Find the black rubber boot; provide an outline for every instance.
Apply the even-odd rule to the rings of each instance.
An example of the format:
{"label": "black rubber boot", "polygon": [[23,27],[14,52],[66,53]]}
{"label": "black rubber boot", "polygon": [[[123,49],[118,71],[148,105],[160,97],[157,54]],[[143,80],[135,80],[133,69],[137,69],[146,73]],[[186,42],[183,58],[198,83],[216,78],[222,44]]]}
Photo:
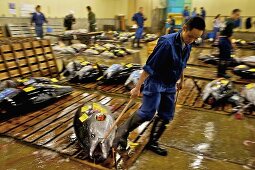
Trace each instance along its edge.
{"label": "black rubber boot", "polygon": [[140,46],[140,39],[137,39],[137,48],[142,48],[142,46]]}
{"label": "black rubber boot", "polygon": [[135,113],[130,117],[119,127],[118,127],[115,138],[113,142],[113,147],[116,148],[120,145],[121,149],[125,150],[127,146],[127,140],[129,133],[130,132],[132,131],[144,122],[144,120],[136,113]]}
{"label": "black rubber boot", "polygon": [[132,42],[132,48],[135,48],[136,38],[134,38]]}
{"label": "black rubber boot", "polygon": [[147,149],[152,151],[157,154],[163,156],[167,156],[167,150],[160,147],[158,143],[158,141],[161,136],[165,130],[166,129],[166,125],[170,122],[162,120],[158,117],[156,117],[154,121],[154,122],[151,132],[150,139],[146,147]]}

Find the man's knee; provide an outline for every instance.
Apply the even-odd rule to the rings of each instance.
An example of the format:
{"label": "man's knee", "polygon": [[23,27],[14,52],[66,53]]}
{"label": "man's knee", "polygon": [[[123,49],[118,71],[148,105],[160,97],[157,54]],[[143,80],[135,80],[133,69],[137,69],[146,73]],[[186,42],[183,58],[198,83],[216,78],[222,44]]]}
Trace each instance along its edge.
{"label": "man's knee", "polygon": [[138,110],[137,114],[143,119],[141,120],[148,121],[149,121],[154,117],[155,113],[156,112],[146,112],[139,110]]}

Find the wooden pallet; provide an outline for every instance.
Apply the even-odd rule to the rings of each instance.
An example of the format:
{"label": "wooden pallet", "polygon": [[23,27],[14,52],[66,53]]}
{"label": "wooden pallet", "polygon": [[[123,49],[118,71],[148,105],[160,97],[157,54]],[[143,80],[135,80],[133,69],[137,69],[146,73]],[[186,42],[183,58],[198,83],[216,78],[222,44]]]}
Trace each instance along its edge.
{"label": "wooden pallet", "polygon": [[[231,105],[227,105],[222,108],[216,108],[212,109],[210,105],[204,104],[203,100],[202,100],[200,91],[194,83],[193,79],[194,80],[196,81],[198,86],[202,89],[204,89],[205,85],[209,83],[211,81],[215,79],[213,78],[208,78],[200,77],[200,75],[197,75],[192,73],[191,72],[192,76],[186,76],[185,80],[184,89],[181,90],[179,95],[178,102],[177,104],[180,105],[191,108],[198,109],[205,109],[208,111],[210,110],[217,111],[220,113],[226,114],[230,114],[232,112],[232,108]],[[104,94],[116,96],[119,96],[129,98],[130,93],[129,92],[122,84],[116,85],[105,85],[97,86],[96,83],[80,84],[71,84],[67,83],[67,85],[71,85],[74,86],[79,89],[88,90],[96,90]],[[248,83],[248,82],[237,81],[236,83],[234,80],[235,86],[235,88],[239,91],[241,91],[241,89],[244,85]],[[205,72],[200,74],[205,75]]]}
{"label": "wooden pallet", "polygon": [[5,37],[4,33],[3,28],[4,27],[0,26],[0,38],[1,38]]}
{"label": "wooden pallet", "polygon": [[[7,121],[0,123],[0,134],[7,136],[26,142],[26,143],[46,148],[68,156],[73,159],[93,167],[97,167],[99,169],[107,168],[111,168],[107,162],[109,162],[109,160],[99,165],[94,166],[92,161],[85,157],[84,158],[84,154],[77,141],[72,141],[70,137],[74,132],[73,125],[73,118],[77,108],[85,102],[99,102],[109,107],[112,112],[115,119],[120,113],[127,103],[127,99],[109,97],[101,95],[95,93],[91,94],[87,93],[77,90],[75,90],[72,94],[61,99],[49,106],[42,109],[38,111],[33,112],[17,117],[10,119]],[[144,147],[146,143],[142,142],[139,136],[141,135],[138,131],[134,131],[131,136],[130,140],[135,141],[140,141],[141,142],[138,148],[139,151],[132,155],[131,160],[127,160],[130,166],[135,160],[141,152],[141,147]],[[136,102],[129,108],[125,115],[122,119],[120,123],[124,121],[129,115],[134,113],[140,106],[141,104]],[[147,125],[143,128],[146,129]]]}
{"label": "wooden pallet", "polygon": [[44,76],[45,77],[57,77],[59,72],[58,69],[55,56],[54,55],[49,40],[33,40],[31,41],[24,41],[5,44],[0,46],[0,80],[4,80],[9,79],[20,77],[29,77],[33,76],[38,77]]}

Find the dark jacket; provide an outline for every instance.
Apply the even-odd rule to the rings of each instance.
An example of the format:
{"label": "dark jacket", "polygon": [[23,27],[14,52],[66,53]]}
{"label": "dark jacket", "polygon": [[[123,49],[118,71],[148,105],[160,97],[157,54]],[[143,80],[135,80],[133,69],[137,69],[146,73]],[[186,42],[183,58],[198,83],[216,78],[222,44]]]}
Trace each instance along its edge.
{"label": "dark jacket", "polygon": [[42,26],[44,22],[48,22],[47,21],[43,13],[39,12],[41,13],[38,13],[36,12],[32,14],[31,23],[35,23],[36,26]]}

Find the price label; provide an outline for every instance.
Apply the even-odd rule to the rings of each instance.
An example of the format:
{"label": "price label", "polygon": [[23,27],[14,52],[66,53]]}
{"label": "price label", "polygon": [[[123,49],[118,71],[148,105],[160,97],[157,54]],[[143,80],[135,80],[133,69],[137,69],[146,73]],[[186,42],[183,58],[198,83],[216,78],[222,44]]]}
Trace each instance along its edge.
{"label": "price label", "polygon": [[52,87],[60,88],[62,86],[58,85],[52,85]]}
{"label": "price label", "polygon": [[247,66],[245,65],[241,65],[237,66],[237,68],[242,69],[243,68],[247,68]]}
{"label": "price label", "polygon": [[248,89],[251,89],[255,87],[255,84],[253,83],[246,85],[247,90]]}
{"label": "price label", "polygon": [[125,66],[129,68],[133,67],[133,64],[128,64]]}
{"label": "price label", "polygon": [[104,77],[102,76],[98,78],[96,79],[99,80],[100,80]]}
{"label": "price label", "polygon": [[225,85],[229,83],[229,81],[227,80],[221,80],[221,83]]}
{"label": "price label", "polygon": [[31,86],[29,87],[27,87],[23,89],[25,92],[29,92],[35,90],[35,87]]}
{"label": "price label", "polygon": [[81,109],[81,112],[84,113],[88,110],[89,110],[89,106],[87,104],[85,107],[84,105]]}
{"label": "price label", "polygon": [[248,71],[253,72],[255,72],[255,68],[251,68],[253,69],[249,69]]}
{"label": "price label", "polygon": [[83,122],[88,119],[88,116],[85,112],[80,118],[79,116],[79,120],[82,122]]}
{"label": "price label", "polygon": [[84,61],[80,64],[84,66],[85,66],[91,63],[87,61]]}
{"label": "price label", "polygon": [[24,79],[17,79],[17,81],[23,83],[28,81],[30,80],[26,78]]}
{"label": "price label", "polygon": [[52,78],[51,81],[55,83],[59,81],[55,78]]}

